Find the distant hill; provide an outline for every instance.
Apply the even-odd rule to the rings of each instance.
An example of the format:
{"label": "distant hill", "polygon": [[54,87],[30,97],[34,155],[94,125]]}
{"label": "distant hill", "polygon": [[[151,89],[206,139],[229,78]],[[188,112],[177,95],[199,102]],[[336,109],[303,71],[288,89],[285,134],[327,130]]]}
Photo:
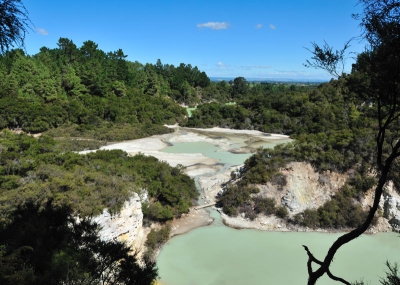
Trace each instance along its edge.
{"label": "distant hill", "polygon": [[[327,82],[330,80],[316,79],[309,80],[305,79],[300,79],[280,78],[247,78],[245,79],[249,82],[258,82],[279,83],[310,83],[310,84],[314,83],[319,84],[323,82]],[[227,82],[231,80],[233,81],[236,77],[209,77],[212,82],[216,82],[225,80]]]}

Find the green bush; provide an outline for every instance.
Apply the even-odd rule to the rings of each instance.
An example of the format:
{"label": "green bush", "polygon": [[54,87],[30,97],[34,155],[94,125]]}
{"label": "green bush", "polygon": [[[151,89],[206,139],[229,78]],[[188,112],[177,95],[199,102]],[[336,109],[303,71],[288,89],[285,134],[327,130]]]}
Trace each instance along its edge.
{"label": "green bush", "polygon": [[[294,224],[314,228],[320,227],[321,228],[333,228],[337,229],[346,228],[353,228],[358,226],[366,219],[367,212],[362,209],[360,205],[356,204],[353,197],[357,192],[354,187],[345,184],[340,191],[322,206],[317,209],[307,209],[303,212],[296,215],[292,221]],[[376,220],[372,223],[374,224]]]}
{"label": "green bush", "polygon": [[199,195],[193,180],[184,173],[182,167],[173,167],[155,158],[142,155],[130,156],[125,152],[120,150],[102,151],[93,152],[86,155],[70,152],[58,153],[60,146],[51,137],[43,135],[38,139],[23,134],[19,135],[8,132],[0,132],[0,149],[5,150],[0,152],[0,194],[3,198],[0,202],[0,220],[7,217],[7,213],[19,205],[29,201],[45,201],[52,198],[55,205],[65,204],[71,206],[78,214],[83,216],[100,214],[105,207],[112,213],[118,213],[125,201],[135,192],[140,192],[142,188],[148,190],[150,202],[149,207],[143,209],[148,218],[163,221],[171,219],[187,212]]}
{"label": "green bush", "polygon": [[280,218],[285,219],[288,217],[289,213],[286,207],[284,206],[280,206],[276,208],[275,215]]}
{"label": "green bush", "polygon": [[249,187],[247,186],[243,187],[239,187],[236,185],[232,186],[228,186],[227,188],[221,196],[217,204],[218,207],[222,207],[224,212],[225,213],[230,216],[237,216],[239,212],[239,208],[245,206],[248,202],[250,200],[251,194],[255,194],[259,192],[259,189],[255,187]]}
{"label": "green bush", "polygon": [[151,230],[147,237],[145,244],[148,249],[152,251],[158,248],[168,240],[170,234],[171,228],[169,224],[167,224],[157,230],[153,229],[151,229]]}
{"label": "green bush", "polygon": [[254,208],[256,213],[259,214],[259,213],[263,213],[268,216],[274,214],[275,214],[276,208],[276,204],[274,199],[272,198],[266,198],[258,197],[253,199],[254,203]]}

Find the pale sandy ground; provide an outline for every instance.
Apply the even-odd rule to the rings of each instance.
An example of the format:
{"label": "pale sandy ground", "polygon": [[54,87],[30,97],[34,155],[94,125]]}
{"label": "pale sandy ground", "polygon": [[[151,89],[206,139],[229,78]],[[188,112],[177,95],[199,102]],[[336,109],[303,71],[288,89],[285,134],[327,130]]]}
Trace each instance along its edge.
{"label": "pale sandy ground", "polygon": [[[212,128],[190,128],[190,130],[195,131],[197,131],[207,133],[215,133],[232,134],[249,135],[255,137],[271,139],[283,139],[288,138],[290,137],[286,135],[274,134],[264,133],[259,131],[253,130],[236,130],[224,128],[216,127]],[[176,127],[174,126],[167,126],[170,127]]]}
{"label": "pale sandy ground", "polygon": [[[214,159],[209,158],[200,153],[186,153],[182,154],[174,153],[165,153],[160,151],[169,145],[165,141],[169,138],[170,134],[164,135],[159,135],[141,139],[129,141],[121,142],[104,146],[99,149],[104,150],[120,149],[125,151],[131,155],[135,155],[140,153],[146,155],[153,156],[157,158],[162,161],[165,161],[172,166],[176,166],[180,164],[184,166],[189,166],[197,164],[212,165],[216,164],[218,161]],[[184,140],[174,139],[173,142],[183,142],[187,141],[186,138]],[[191,141],[198,141],[194,137]],[[83,151],[82,154],[86,153],[91,151]],[[202,141],[206,141],[205,139]]]}
{"label": "pale sandy ground", "polygon": [[[101,149],[121,149],[132,155],[140,153],[153,156],[174,166],[180,164],[185,166],[185,173],[192,177],[201,175],[198,180],[200,188],[203,190],[201,194],[200,205],[215,202],[215,197],[220,190],[223,183],[229,181],[231,172],[238,169],[240,166],[232,167],[221,173],[216,173],[221,170],[222,166],[217,164],[217,160],[206,157],[202,153],[189,154],[164,153],[160,151],[171,143],[180,142],[207,142],[216,145],[222,150],[236,151],[230,145],[240,140],[235,140],[235,137],[242,141],[245,137],[247,146],[241,148],[241,151],[245,151],[247,147],[251,148],[256,141],[272,140],[281,141],[288,140],[287,136],[272,134],[266,134],[258,131],[246,130],[233,130],[221,128],[199,129],[180,128],[178,125],[168,126],[175,129],[175,133],[154,136],[147,138],[117,143],[102,147]],[[247,228],[272,231],[309,231],[310,229],[297,227],[293,228],[280,219],[274,216],[266,217],[261,215],[252,221],[240,216],[234,218],[221,214],[222,219],[226,225],[236,228]],[[213,221],[206,209],[196,210],[193,207],[188,214],[184,215],[179,219],[175,219],[172,224],[171,236],[183,234],[195,228],[208,225]],[[386,231],[388,227],[387,222],[380,222],[382,230],[376,231]]]}
{"label": "pale sandy ground", "polygon": [[[140,153],[155,157],[162,161],[165,161],[172,166],[180,164],[185,166],[185,173],[192,177],[202,175],[198,181],[202,191],[200,203],[212,203],[216,201],[215,197],[221,189],[221,184],[229,180],[231,172],[241,166],[230,168],[221,173],[216,173],[223,167],[217,164],[218,160],[206,157],[201,153],[165,153],[160,151],[171,143],[182,142],[207,142],[218,146],[221,150],[238,151],[246,151],[245,147],[238,149],[232,149],[231,145],[236,142],[235,138],[246,139],[249,145],[253,142],[257,141],[286,140],[288,136],[272,134],[268,134],[257,131],[247,130],[233,130],[221,128],[197,129],[199,128],[181,128],[177,125],[167,127],[176,129],[174,133],[154,136],[136,140],[121,142],[101,147],[102,150],[121,149],[132,155]],[[209,225],[213,220],[206,209],[196,210],[192,208],[189,213],[173,221],[171,233],[172,236],[182,234],[201,226]],[[224,216],[226,223],[234,227],[266,229],[259,221],[250,223],[246,220],[241,218],[229,218]]]}

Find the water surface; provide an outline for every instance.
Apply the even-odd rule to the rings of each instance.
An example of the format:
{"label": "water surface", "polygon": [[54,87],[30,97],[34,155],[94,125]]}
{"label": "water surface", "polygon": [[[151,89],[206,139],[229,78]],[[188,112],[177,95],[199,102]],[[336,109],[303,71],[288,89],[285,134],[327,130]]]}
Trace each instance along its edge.
{"label": "water surface", "polygon": [[[302,245],[307,245],[317,258],[323,258],[327,250],[334,240],[338,238],[338,234],[284,232],[267,232],[252,230],[237,230],[222,226],[211,226],[203,228],[199,228],[184,235],[175,237],[164,246],[157,260],[162,284],[169,285],[187,285],[191,284],[212,285],[228,284],[232,285],[285,284],[307,284],[307,255]],[[346,279],[352,281],[363,279],[377,285],[380,276],[384,276],[385,266],[385,260],[400,261],[400,235],[393,233],[383,233],[374,235],[364,235],[341,248],[335,258],[331,269],[333,273]],[[324,277],[317,284],[329,285],[338,283]]]}
{"label": "water surface", "polygon": [[[157,260],[162,284],[169,285],[224,285],[293,284],[307,284],[307,255],[302,245],[307,245],[317,258],[323,259],[332,242],[338,238],[339,234],[308,233],[290,232],[269,232],[253,230],[237,230],[224,226],[216,210],[211,210],[211,215],[217,220],[210,226],[196,229],[184,235],[175,237],[164,246]],[[331,267],[332,273],[351,281],[359,280],[363,277],[365,281],[371,281],[371,284],[379,284],[379,276],[384,276],[386,260],[400,262],[400,235],[393,233],[383,233],[374,235],[364,235],[342,247],[337,254]],[[174,143],[172,147],[167,147],[162,151],[176,153],[202,153],[208,157],[219,159],[219,163],[230,165],[242,164],[251,154],[235,154],[220,150],[217,146],[204,142],[190,142],[188,143]],[[242,147],[246,145],[243,139],[233,138],[232,145]],[[324,277],[317,284],[324,285],[339,284]],[[261,142],[260,146],[273,147],[278,141]]]}
{"label": "water surface", "polygon": [[171,146],[169,146],[162,150],[163,152],[172,153],[201,153],[206,156],[215,159],[219,160],[219,163],[234,165],[243,164],[244,161],[252,155],[251,153],[239,154],[234,154],[227,151],[220,151],[219,147],[209,143],[205,142],[185,142],[181,143],[175,143]]}

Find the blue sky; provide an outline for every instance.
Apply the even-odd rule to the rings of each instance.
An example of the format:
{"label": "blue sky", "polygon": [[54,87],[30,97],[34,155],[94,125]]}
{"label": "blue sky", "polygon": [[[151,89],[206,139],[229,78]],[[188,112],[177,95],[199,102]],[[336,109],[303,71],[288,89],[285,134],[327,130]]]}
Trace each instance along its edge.
{"label": "blue sky", "polygon": [[[278,79],[286,78],[298,80],[328,79],[332,77],[320,70],[306,68],[302,65],[312,55],[303,47],[311,47],[310,41],[321,44],[325,40],[334,47],[341,48],[348,39],[360,35],[359,23],[351,18],[351,14],[362,11],[356,0],[267,0],[259,1],[225,0],[203,1],[181,0],[78,0],[61,1],[55,0],[22,0],[36,29],[26,36],[26,46],[28,54],[36,54],[42,46],[56,48],[59,37],[70,38],[79,48],[85,40],[92,40],[105,52],[121,49],[128,55],[128,60],[143,63],[156,63],[158,58],[164,63],[178,65],[182,62],[197,67],[211,77],[236,77]],[[350,51],[359,52],[363,50],[363,44],[353,40]],[[349,57],[347,68],[349,72],[353,59]]]}

